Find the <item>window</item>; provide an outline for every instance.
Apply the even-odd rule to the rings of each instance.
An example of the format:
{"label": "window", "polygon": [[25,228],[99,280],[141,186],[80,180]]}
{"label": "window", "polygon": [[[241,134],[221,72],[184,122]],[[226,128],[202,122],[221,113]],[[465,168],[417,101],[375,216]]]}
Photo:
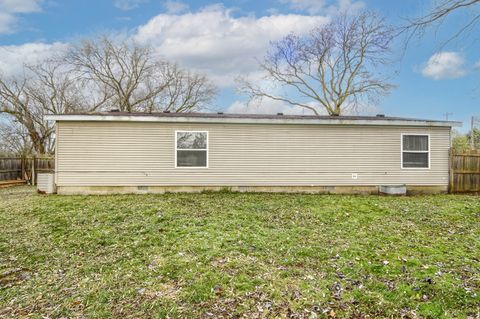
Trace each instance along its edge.
{"label": "window", "polygon": [[176,160],[175,167],[204,168],[208,168],[208,132],[200,131],[176,131]]}
{"label": "window", "polygon": [[430,156],[429,152],[430,146],[430,140],[429,135],[414,135],[402,134],[402,168],[429,168],[430,164]]}

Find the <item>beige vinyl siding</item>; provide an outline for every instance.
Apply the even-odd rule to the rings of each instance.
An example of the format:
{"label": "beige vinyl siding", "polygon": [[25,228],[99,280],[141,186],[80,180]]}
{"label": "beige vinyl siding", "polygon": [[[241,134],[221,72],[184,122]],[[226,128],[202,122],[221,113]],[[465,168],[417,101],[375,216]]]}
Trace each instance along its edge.
{"label": "beige vinyl siding", "polygon": [[[450,132],[449,127],[426,127],[318,125],[238,124],[199,124],[135,122],[62,122],[58,123],[57,162],[57,186],[324,186],[393,184],[424,185],[448,185],[448,155]],[[175,130],[209,131],[208,168],[175,168]],[[431,145],[431,169],[401,169],[401,133],[429,134]],[[352,179],[352,173],[358,173],[358,179]]]}

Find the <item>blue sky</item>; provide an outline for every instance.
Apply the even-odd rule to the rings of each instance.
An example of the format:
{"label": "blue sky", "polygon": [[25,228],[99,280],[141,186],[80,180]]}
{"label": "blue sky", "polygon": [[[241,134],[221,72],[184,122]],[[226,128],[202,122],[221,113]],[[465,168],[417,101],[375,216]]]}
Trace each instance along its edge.
{"label": "blue sky", "polygon": [[[257,59],[262,57],[270,40],[275,40],[292,31],[299,33],[306,32],[314,25],[324,22],[337,10],[347,7],[351,10],[374,9],[385,15],[390,23],[398,25],[407,17],[417,16],[427,11],[431,3],[427,0],[409,0],[395,1],[373,0],[276,0],[184,1],[136,0],[0,0],[0,68],[4,74],[14,74],[24,62],[31,63],[82,38],[102,33],[122,34],[153,46],[169,59],[208,75],[219,85],[221,90],[214,109],[235,112],[264,112],[291,111],[288,106],[275,103],[267,103],[254,109],[245,106],[245,97],[235,93],[234,77],[240,74],[256,74]],[[405,52],[399,40],[394,47],[394,55],[397,61],[389,70],[392,74],[392,81],[397,87],[370,112],[412,117],[443,119],[448,111],[451,119],[466,121],[472,115],[480,115],[480,84],[479,80],[480,43],[469,37],[440,46],[465,19],[465,13],[456,13],[441,28],[429,30],[421,39],[414,39]]]}

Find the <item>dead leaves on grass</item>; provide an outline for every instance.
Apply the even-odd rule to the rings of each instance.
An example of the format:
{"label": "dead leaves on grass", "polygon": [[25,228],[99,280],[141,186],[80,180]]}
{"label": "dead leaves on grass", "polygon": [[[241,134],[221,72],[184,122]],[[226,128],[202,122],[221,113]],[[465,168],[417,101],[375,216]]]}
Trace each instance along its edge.
{"label": "dead leaves on grass", "polygon": [[17,284],[19,284],[31,278],[31,271],[25,268],[15,268],[10,270],[6,271],[1,274],[0,275],[0,289],[9,288]]}
{"label": "dead leaves on grass", "polygon": [[[160,196],[46,197],[31,196],[27,200],[33,204],[24,205],[24,195],[5,200],[0,196],[1,227],[6,256],[15,254],[29,267],[39,273],[30,280],[19,272],[5,274],[2,283],[10,288],[0,307],[8,310],[0,315],[9,318],[36,316],[95,317],[101,311],[104,317],[149,318],[164,310],[165,317],[238,318],[352,318],[399,317],[412,319],[426,317],[423,305],[452,317],[471,314],[478,294],[478,257],[474,256],[480,205],[467,197],[430,197],[396,198],[254,194],[228,194],[169,194]],[[93,275],[97,266],[102,266],[102,273]],[[61,268],[65,269],[67,276],[54,271]],[[21,264],[14,262],[7,265],[12,269]]]}

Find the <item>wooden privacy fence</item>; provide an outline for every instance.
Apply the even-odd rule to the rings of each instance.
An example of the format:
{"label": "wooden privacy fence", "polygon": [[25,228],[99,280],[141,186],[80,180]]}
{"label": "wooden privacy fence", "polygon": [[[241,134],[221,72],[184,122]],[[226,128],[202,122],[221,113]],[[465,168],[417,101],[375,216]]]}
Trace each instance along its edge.
{"label": "wooden privacy fence", "polygon": [[45,172],[53,172],[55,168],[55,161],[53,157],[33,157],[29,158],[15,157],[0,157],[0,181],[23,180],[31,183],[32,184],[36,184],[36,177],[38,173]]}
{"label": "wooden privacy fence", "polygon": [[450,158],[450,169],[449,188],[451,193],[464,193],[468,192],[475,193],[480,193],[480,150],[476,150],[456,152],[451,149]]}

